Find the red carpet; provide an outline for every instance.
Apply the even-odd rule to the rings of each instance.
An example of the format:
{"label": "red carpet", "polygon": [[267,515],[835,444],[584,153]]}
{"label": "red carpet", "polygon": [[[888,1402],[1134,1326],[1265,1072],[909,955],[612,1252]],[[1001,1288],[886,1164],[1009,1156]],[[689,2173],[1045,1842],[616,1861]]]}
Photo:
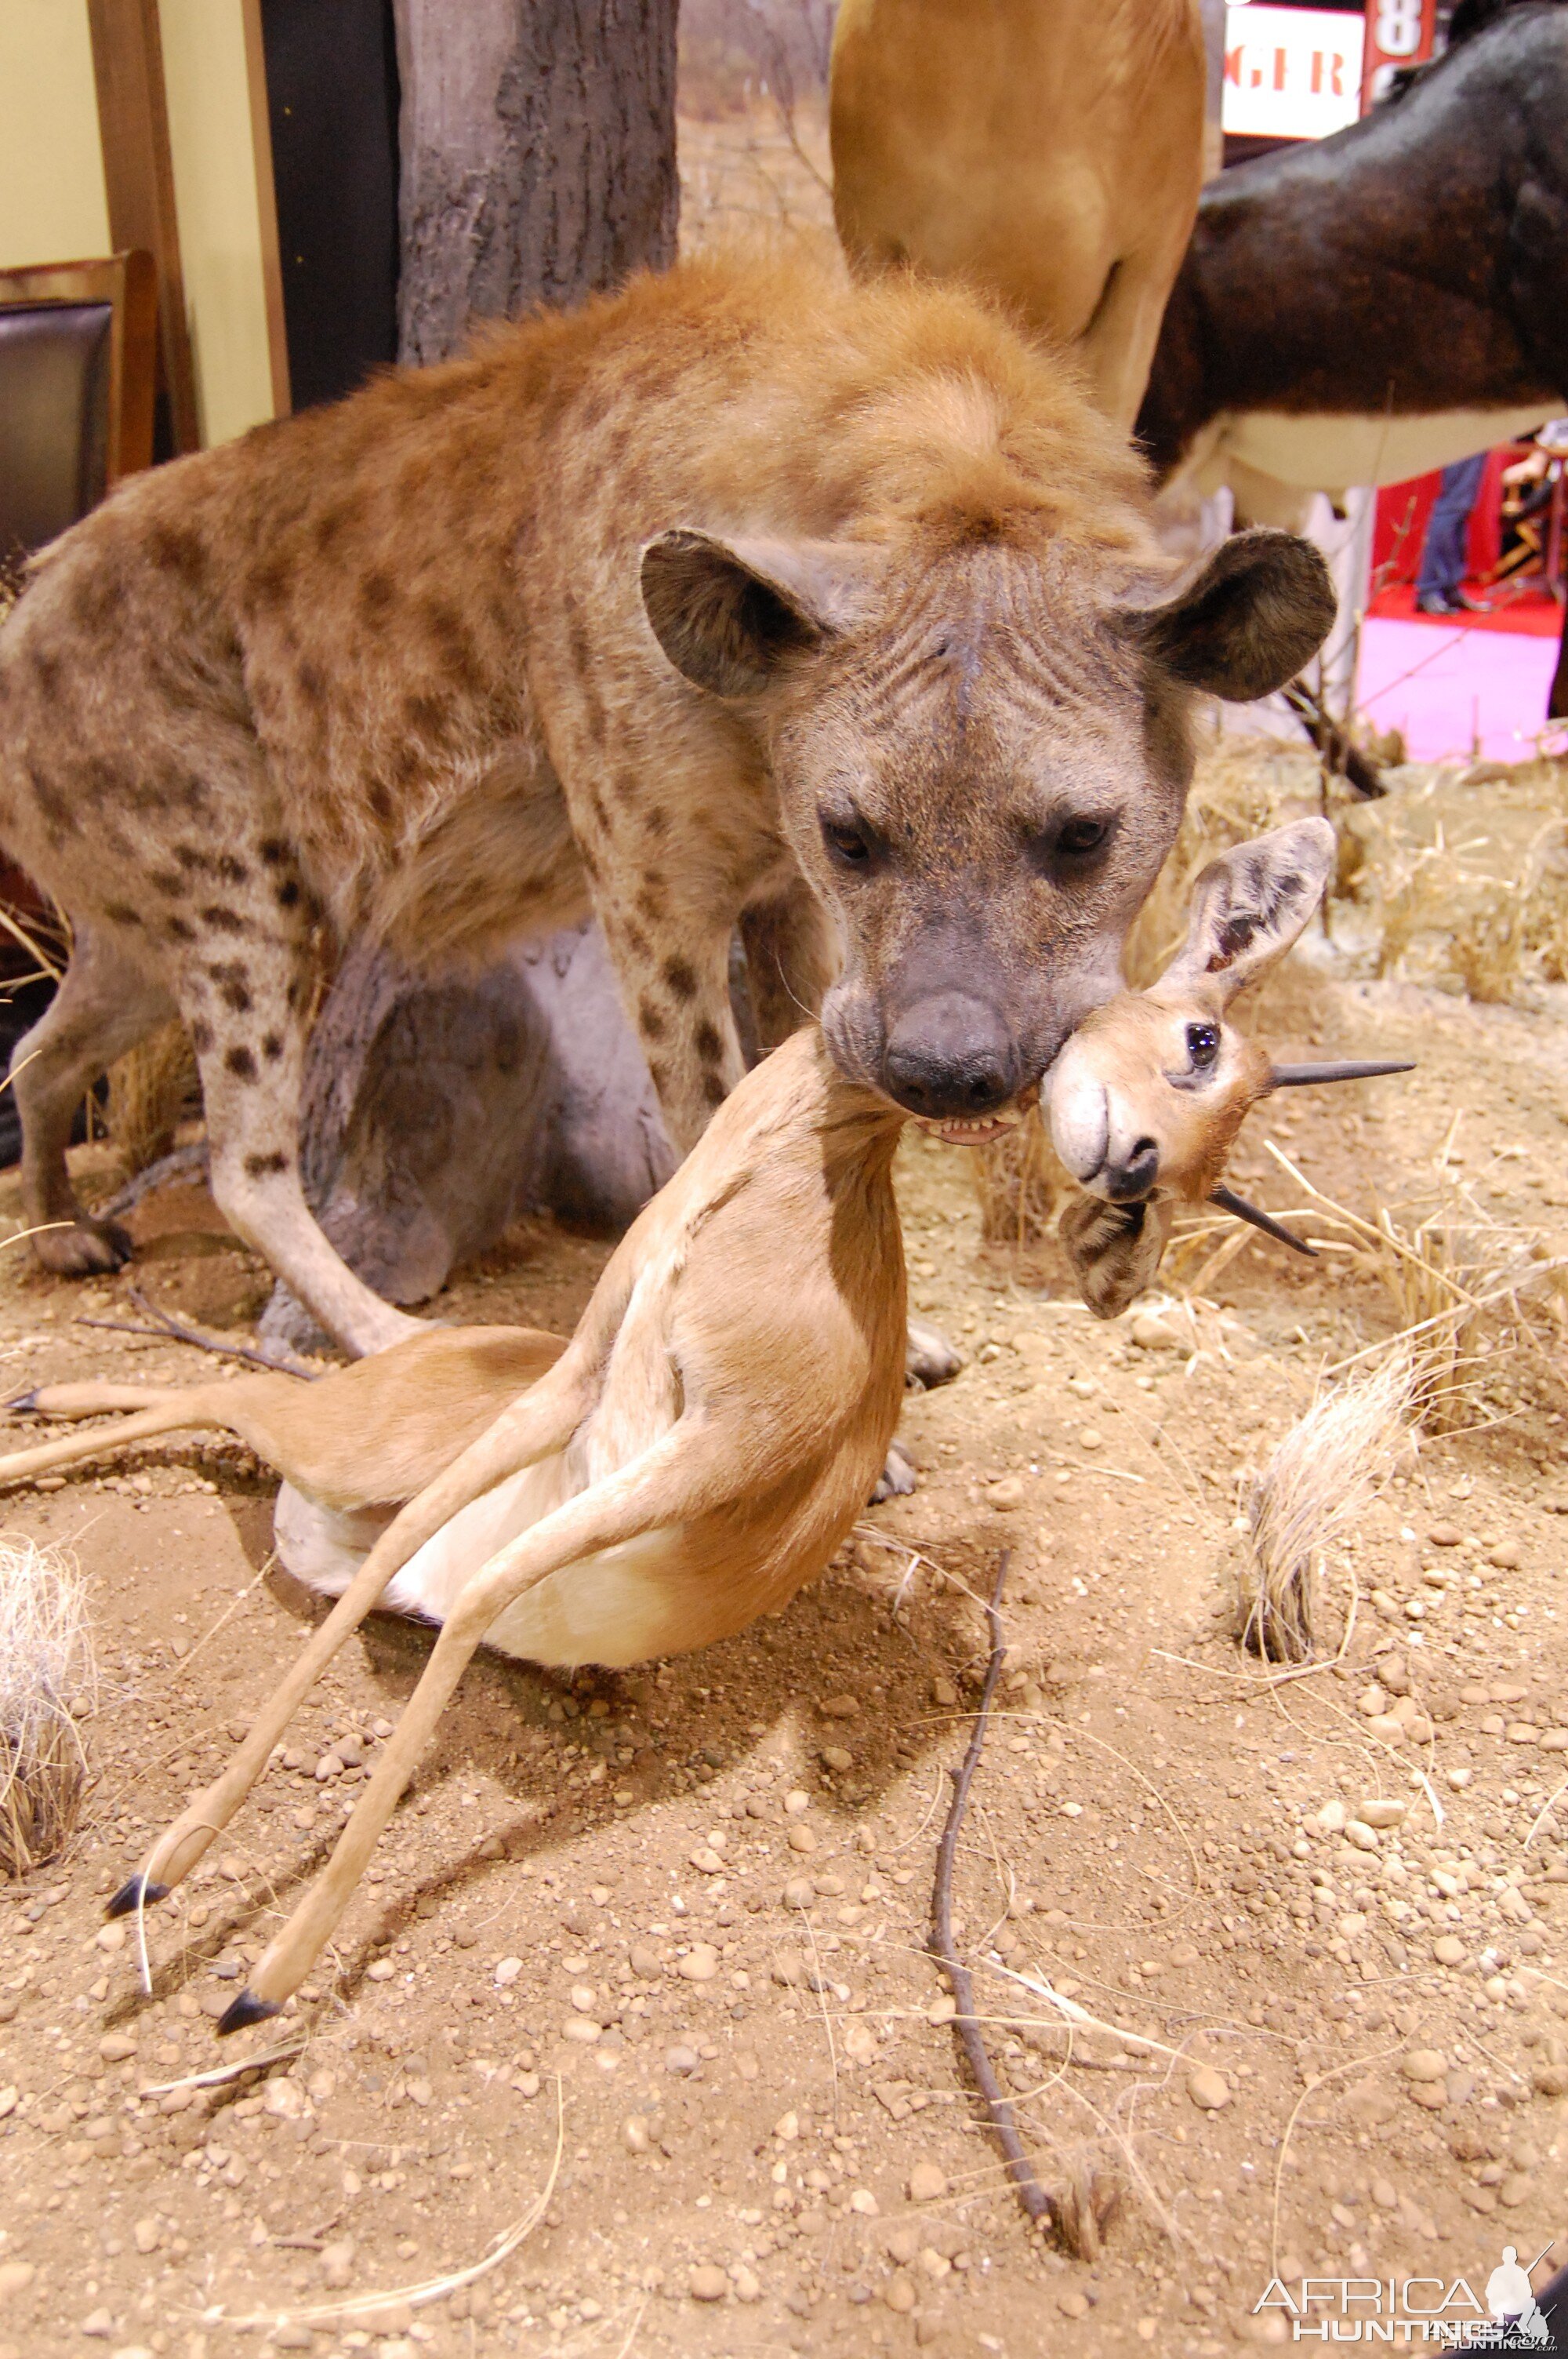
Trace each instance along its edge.
{"label": "red carpet", "polygon": [[1472,582],[1465,585],[1468,593],[1487,598],[1492,604],[1490,613],[1448,618],[1422,615],[1415,608],[1413,586],[1406,582],[1389,584],[1372,602],[1368,611],[1373,617],[1426,624],[1453,630],[1457,624],[1466,628],[1558,638],[1563,629],[1563,610],[1552,597],[1535,586],[1517,592],[1505,583],[1486,590]]}

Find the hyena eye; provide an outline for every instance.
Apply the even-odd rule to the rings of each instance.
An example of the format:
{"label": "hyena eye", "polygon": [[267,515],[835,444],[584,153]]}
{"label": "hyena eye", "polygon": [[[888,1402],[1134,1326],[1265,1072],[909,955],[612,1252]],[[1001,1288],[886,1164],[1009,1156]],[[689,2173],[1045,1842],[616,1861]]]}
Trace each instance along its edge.
{"label": "hyena eye", "polygon": [[850,870],[863,870],[869,866],[871,859],[871,847],[865,834],[854,825],[823,819],[822,825],[824,841],[830,853],[838,864]]}
{"label": "hyena eye", "polygon": [[1081,859],[1099,850],[1106,842],[1109,831],[1105,821],[1089,818],[1080,818],[1068,821],[1061,827],[1056,838],[1056,850],[1066,856]]}
{"label": "hyena eye", "polygon": [[1191,1063],[1195,1070],[1203,1071],[1211,1068],[1217,1059],[1220,1046],[1219,1027],[1212,1024],[1194,1023],[1186,1027],[1185,1038]]}

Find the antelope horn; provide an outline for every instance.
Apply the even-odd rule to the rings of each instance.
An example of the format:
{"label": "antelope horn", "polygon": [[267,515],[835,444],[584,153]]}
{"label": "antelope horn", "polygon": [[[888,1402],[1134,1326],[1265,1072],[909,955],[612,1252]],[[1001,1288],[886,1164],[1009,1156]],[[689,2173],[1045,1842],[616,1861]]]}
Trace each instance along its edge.
{"label": "antelope horn", "polygon": [[1209,1201],[1223,1210],[1307,1257],[1317,1258],[1315,1250],[1268,1213],[1250,1204],[1225,1186],[1217,1186],[1210,1191]]}
{"label": "antelope horn", "polygon": [[1406,1072],[1415,1069],[1412,1061],[1348,1061],[1279,1066],[1273,1069],[1270,1088],[1291,1087],[1340,1082],[1357,1081]]}

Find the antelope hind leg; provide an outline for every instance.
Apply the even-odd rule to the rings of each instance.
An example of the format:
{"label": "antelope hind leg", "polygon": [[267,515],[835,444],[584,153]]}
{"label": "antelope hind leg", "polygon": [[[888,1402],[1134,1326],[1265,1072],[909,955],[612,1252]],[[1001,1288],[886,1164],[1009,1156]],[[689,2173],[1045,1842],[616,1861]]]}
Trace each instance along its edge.
{"label": "antelope hind leg", "polygon": [[714,1506],[713,1479],[745,1464],[718,1427],[696,1428],[684,1420],[621,1471],[563,1504],[488,1560],[459,1597],[438,1638],[428,1663],[326,1864],[217,2027],[222,2035],[276,2013],[304,1978],[341,1917],[402,1792],[471,1657],[496,1619],[530,1589],[567,1565]]}
{"label": "antelope hind leg", "polygon": [[163,1898],[189,1873],[243,1804],[302,1701],[337,1651],[376,1604],[390,1580],[450,1516],[496,1483],[565,1445],[586,1408],[586,1385],[570,1353],[503,1414],[440,1475],[401,1510],[260,1711],[220,1777],[192,1799],[154,1845],[145,1864],[112,1897],[105,1913],[112,1919]]}

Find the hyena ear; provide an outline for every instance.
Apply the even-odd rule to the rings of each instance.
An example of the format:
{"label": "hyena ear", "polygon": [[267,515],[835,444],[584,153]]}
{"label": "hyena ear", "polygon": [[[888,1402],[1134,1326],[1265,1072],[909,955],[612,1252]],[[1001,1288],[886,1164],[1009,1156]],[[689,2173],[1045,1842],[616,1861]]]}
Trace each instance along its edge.
{"label": "hyena ear", "polygon": [[1161,980],[1159,988],[1186,989],[1204,982],[1216,982],[1226,1003],[1255,980],[1295,942],[1321,901],[1336,860],[1336,832],[1327,821],[1314,817],[1292,823],[1223,853],[1202,872],[1194,888],[1186,942]]}
{"label": "hyena ear", "polygon": [[1162,603],[1140,610],[1132,621],[1136,636],[1166,671],[1192,687],[1233,701],[1246,701],[1269,694],[1292,679],[1323,644],[1336,617],[1336,597],[1325,561],[1314,545],[1288,532],[1260,527],[1229,537]]}
{"label": "hyena ear", "polygon": [[868,562],[863,552],[850,546],[822,541],[779,541],[752,538],[726,540],[693,527],[664,532],[643,549],[640,568],[643,607],[659,645],[675,669],[694,684],[729,699],[752,695],[767,687],[782,662],[819,644],[853,619]]}
{"label": "hyena ear", "polygon": [[1083,1300],[1098,1319],[1113,1319],[1152,1283],[1164,1250],[1174,1207],[1162,1201],[1117,1204],[1086,1194],[1075,1197],[1062,1212],[1057,1230]]}

